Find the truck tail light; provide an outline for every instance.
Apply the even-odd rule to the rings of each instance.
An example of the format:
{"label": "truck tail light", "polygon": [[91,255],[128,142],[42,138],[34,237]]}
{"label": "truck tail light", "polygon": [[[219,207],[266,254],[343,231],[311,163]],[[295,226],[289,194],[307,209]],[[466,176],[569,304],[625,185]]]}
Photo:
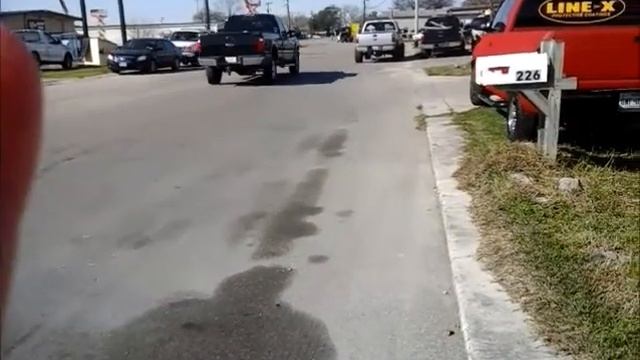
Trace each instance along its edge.
{"label": "truck tail light", "polygon": [[193,46],[193,52],[196,54],[200,54],[202,49],[201,41],[199,38],[198,41]]}
{"label": "truck tail light", "polygon": [[263,38],[259,38],[254,45],[254,48],[257,53],[264,53],[265,51],[265,42]]}

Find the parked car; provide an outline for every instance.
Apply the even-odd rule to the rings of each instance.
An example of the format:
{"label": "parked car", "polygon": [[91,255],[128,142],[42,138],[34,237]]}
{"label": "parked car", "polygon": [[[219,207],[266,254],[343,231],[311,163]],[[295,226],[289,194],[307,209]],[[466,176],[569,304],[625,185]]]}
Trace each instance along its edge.
{"label": "parked car", "polygon": [[399,60],[403,59],[405,54],[405,47],[400,28],[396,22],[392,20],[376,20],[364,22],[361,33],[356,37],[355,60],[356,63],[362,63],[364,59],[370,59],[374,56],[379,57],[385,55],[392,55],[394,59]]}
{"label": "parked car", "polygon": [[420,46],[423,56],[428,57],[437,52],[444,53],[452,53],[450,52],[463,53],[465,50],[465,44],[461,29],[461,25],[460,21],[456,16],[450,15],[428,18],[422,31],[422,37]]}
{"label": "parked car", "polygon": [[173,44],[176,47],[182,51],[182,57],[181,59],[182,63],[186,65],[199,66],[198,58],[199,58],[201,49],[199,40],[200,32],[196,31],[176,31],[170,35],[169,39]]}
{"label": "parked car", "polygon": [[[584,127],[585,123],[597,119],[601,123],[606,120],[606,126],[619,126],[623,120],[637,121],[640,114],[640,36],[638,25],[640,21],[640,2],[627,0],[601,2],[583,1],[578,7],[558,0],[505,0],[496,14],[489,34],[483,36],[473,51],[470,97],[472,103],[506,107],[508,136],[513,140],[534,140],[537,135],[537,129],[541,113],[527,98],[521,95],[514,96],[499,88],[478,86],[475,81],[475,59],[482,56],[537,52],[543,39],[554,39],[564,42],[564,76],[577,78],[577,90],[563,91],[560,122],[563,128],[569,130]],[[499,67],[505,76],[515,76],[508,67]]]}
{"label": "parked car", "polygon": [[55,38],[46,32],[38,30],[18,30],[13,33],[24,42],[28,50],[31,52],[34,59],[39,65],[50,64],[59,64],[65,69],[70,69],[73,65],[73,57],[69,48],[62,44],[61,40]]}
{"label": "parked car", "polygon": [[148,38],[130,40],[122,46],[115,49],[112,53],[108,55],[108,66],[110,70],[116,73],[132,70],[140,71],[148,73],[152,73],[161,68],[169,67],[174,71],[180,70],[181,52],[169,41],[164,39]]}
{"label": "parked car", "polygon": [[236,15],[230,16],[221,32],[201,36],[201,49],[200,64],[206,67],[206,74],[209,84],[220,84],[224,72],[235,72],[241,75],[252,75],[260,73],[266,83],[272,83],[277,79],[278,67],[289,67],[289,72],[294,75],[298,74],[300,70],[300,46],[294,32],[288,31],[280,18],[271,14],[259,14],[255,15]]}

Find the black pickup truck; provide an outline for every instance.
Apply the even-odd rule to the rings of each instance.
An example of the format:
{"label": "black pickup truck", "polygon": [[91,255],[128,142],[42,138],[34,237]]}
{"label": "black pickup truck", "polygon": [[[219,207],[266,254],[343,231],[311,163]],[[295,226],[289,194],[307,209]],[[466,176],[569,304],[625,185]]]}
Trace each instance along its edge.
{"label": "black pickup truck", "polygon": [[465,44],[461,28],[460,20],[456,16],[450,15],[442,16],[429,18],[421,31],[423,35],[420,46],[423,55],[427,57],[431,56],[434,52],[456,52],[461,53],[465,51]]}
{"label": "black pickup truck", "polygon": [[278,67],[288,67],[291,74],[298,74],[300,70],[300,49],[298,41],[294,33],[289,31],[278,17],[268,14],[258,14],[254,15],[236,15],[229,17],[222,31],[202,36],[200,40],[201,45],[200,64],[206,67],[206,73],[209,84],[220,84],[223,73],[235,72],[241,75],[253,75],[260,73],[265,82],[272,83],[277,79]]}

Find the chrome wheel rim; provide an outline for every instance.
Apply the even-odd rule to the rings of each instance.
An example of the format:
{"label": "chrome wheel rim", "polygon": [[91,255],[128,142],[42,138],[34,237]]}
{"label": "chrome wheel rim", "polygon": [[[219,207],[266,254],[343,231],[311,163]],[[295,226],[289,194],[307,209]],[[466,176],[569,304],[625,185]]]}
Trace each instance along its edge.
{"label": "chrome wheel rim", "polygon": [[515,132],[518,115],[518,112],[517,107],[515,101],[511,101],[509,105],[508,111],[507,122],[507,127],[510,134],[516,133]]}

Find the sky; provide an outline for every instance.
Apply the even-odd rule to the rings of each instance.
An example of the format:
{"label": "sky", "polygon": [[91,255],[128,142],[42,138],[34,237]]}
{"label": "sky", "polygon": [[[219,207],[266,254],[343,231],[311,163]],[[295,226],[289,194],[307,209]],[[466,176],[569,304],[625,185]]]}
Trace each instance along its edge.
{"label": "sky", "polygon": [[[197,8],[197,4],[203,7],[204,0],[124,0],[125,14],[127,20],[137,22],[171,22],[190,21]],[[5,11],[35,9],[47,9],[62,12],[58,0],[0,0],[0,10]],[[329,5],[335,4],[340,6],[348,4],[353,5],[361,4],[363,0],[289,0],[292,13],[303,13],[308,14],[312,11],[317,11]],[[91,9],[106,9],[108,14],[106,21],[109,24],[118,23],[118,11],[117,0],[86,0],[87,12]],[[266,12],[266,1],[272,1],[271,13],[286,14],[285,0],[262,0],[263,5],[259,11]],[[391,0],[369,0],[370,6],[376,6],[378,11],[388,9],[392,2]],[[65,0],[71,15],[80,15],[79,0]],[[211,8],[220,0],[209,0]],[[243,0],[237,0],[239,4],[244,4]]]}

